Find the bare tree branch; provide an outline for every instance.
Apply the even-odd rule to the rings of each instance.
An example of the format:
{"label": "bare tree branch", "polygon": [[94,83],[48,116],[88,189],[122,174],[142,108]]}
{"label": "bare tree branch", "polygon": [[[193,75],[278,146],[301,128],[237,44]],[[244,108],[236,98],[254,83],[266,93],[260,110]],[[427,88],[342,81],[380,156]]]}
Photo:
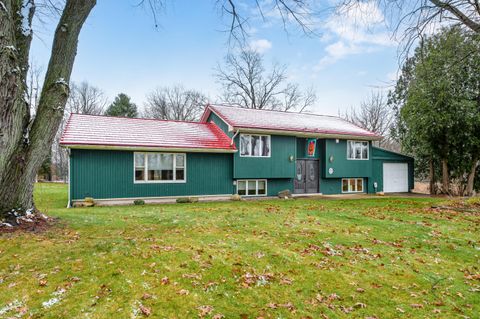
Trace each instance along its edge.
{"label": "bare tree branch", "polygon": [[223,100],[231,104],[235,104],[245,108],[262,109],[269,109],[286,111],[295,110],[300,112],[304,111],[315,102],[316,97],[312,89],[302,92],[297,84],[286,82],[287,78],[286,74],[287,70],[285,66],[274,64],[268,73],[263,66],[263,56],[257,52],[244,49],[237,55],[230,54],[226,56],[224,66],[218,66],[216,70],[217,81],[222,85],[223,91]]}

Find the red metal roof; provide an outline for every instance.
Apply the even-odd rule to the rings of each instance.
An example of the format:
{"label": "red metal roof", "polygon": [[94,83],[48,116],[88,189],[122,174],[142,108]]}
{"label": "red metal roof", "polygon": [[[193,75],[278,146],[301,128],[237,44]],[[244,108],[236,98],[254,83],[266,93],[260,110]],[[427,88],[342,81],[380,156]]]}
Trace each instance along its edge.
{"label": "red metal roof", "polygon": [[263,130],[288,132],[304,134],[304,133],[311,134],[353,137],[358,137],[370,139],[380,139],[381,137],[372,132],[366,130],[338,117],[306,113],[300,113],[276,111],[267,110],[249,109],[224,105],[208,105],[202,117],[202,122],[205,122],[212,111],[224,120],[228,124],[235,129]]}
{"label": "red metal roof", "polygon": [[218,127],[212,123],[204,123],[180,121],[173,121],[103,116],[72,114],[69,119],[61,139],[60,145],[73,147],[86,146],[98,146],[122,148],[160,148],[208,150],[227,151],[235,151],[235,145],[231,145],[231,139]]}

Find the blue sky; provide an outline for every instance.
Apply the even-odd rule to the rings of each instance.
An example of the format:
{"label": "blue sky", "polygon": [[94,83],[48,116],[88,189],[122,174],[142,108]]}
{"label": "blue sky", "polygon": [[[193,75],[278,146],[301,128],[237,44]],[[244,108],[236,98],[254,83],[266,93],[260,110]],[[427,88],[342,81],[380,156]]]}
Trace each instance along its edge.
{"label": "blue sky", "polygon": [[[82,31],[72,77],[73,81],[86,81],[102,89],[111,101],[117,93],[123,92],[131,96],[133,101],[142,108],[145,101],[145,95],[156,87],[179,84],[202,91],[209,96],[212,102],[218,101],[219,87],[214,78],[214,68],[231,49],[228,45],[228,34],[223,31],[228,21],[222,18],[214,1],[169,1],[164,11],[158,17],[159,27],[155,29],[155,23],[149,11],[144,8],[135,6],[138,1],[99,0]],[[267,21],[253,18],[250,23],[251,38],[247,41],[264,54],[266,67],[275,62],[287,65],[289,80],[298,83],[304,88],[313,87],[317,95],[317,102],[309,111],[335,115],[340,111],[356,106],[378,87],[384,88],[390,85],[398,67],[397,47],[385,26],[381,12],[371,3],[365,3],[362,8],[336,14],[326,14],[315,22],[319,36],[309,38],[291,27],[289,34],[285,33],[278,18],[272,14]],[[36,37],[32,45],[31,58],[37,64],[46,68],[55,21],[42,25],[35,25]]]}

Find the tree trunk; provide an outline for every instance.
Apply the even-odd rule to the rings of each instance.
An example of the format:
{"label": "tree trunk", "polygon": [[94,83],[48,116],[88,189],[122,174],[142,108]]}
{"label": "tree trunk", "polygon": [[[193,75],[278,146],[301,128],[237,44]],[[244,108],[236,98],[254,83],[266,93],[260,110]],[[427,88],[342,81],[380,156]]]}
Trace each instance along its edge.
{"label": "tree trunk", "polygon": [[447,159],[442,159],[442,193],[446,194],[450,194],[449,174],[448,163]]}
{"label": "tree trunk", "polygon": [[[2,54],[0,60],[0,116],[0,146],[2,150],[0,157],[0,218],[9,218],[11,210],[23,212],[30,209],[34,209],[33,196],[33,186],[36,174],[50,152],[52,143],[61,121],[69,91],[68,84],[76,54],[79,34],[82,27],[91,10],[96,5],[96,0],[67,0],[59,22],[56,29],[49,63],[41,93],[35,119],[30,122],[29,107],[23,99],[26,88],[26,70],[28,66],[28,57],[31,35],[25,36],[22,31],[22,22],[19,16],[22,4],[20,0],[10,0],[5,3],[9,19],[0,19],[0,32],[7,34],[6,38],[0,37],[1,45],[6,41],[10,45],[19,47],[19,42],[26,43],[18,50],[22,55],[18,58],[13,57],[9,59]],[[16,67],[23,72],[19,75],[11,75],[11,69]],[[30,22],[34,7],[32,2]]]}
{"label": "tree trunk", "polygon": [[471,169],[468,176],[467,183],[464,195],[467,196],[471,196],[473,195],[474,181],[476,173],[477,168],[479,164],[478,158],[474,158]]}
{"label": "tree trunk", "polygon": [[435,170],[434,163],[433,159],[430,159],[429,162],[429,186],[430,194],[434,195],[435,193],[436,195],[436,187],[435,174]]}

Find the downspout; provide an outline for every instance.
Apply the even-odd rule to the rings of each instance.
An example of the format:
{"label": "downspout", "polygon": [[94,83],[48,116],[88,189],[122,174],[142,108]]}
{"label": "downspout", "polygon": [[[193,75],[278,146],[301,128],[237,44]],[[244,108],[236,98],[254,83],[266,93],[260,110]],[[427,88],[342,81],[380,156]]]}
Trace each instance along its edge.
{"label": "downspout", "polygon": [[68,201],[67,208],[71,208],[71,183],[70,168],[71,162],[70,158],[71,156],[71,152],[70,148],[67,148],[68,158],[68,194]]}
{"label": "downspout", "polygon": [[[230,146],[232,146],[234,144],[234,140],[237,135],[239,134],[239,130],[237,130],[232,137],[231,140]],[[236,194],[236,183],[234,179],[234,181],[235,185],[231,185],[233,186],[232,195],[235,194]],[[233,161],[233,172],[235,172],[235,161],[234,156],[232,153]],[[233,174],[232,175],[233,177]]]}
{"label": "downspout", "polygon": [[237,135],[239,134],[239,130],[237,130],[233,136],[232,136],[230,145],[231,147],[234,143],[234,140]]}

